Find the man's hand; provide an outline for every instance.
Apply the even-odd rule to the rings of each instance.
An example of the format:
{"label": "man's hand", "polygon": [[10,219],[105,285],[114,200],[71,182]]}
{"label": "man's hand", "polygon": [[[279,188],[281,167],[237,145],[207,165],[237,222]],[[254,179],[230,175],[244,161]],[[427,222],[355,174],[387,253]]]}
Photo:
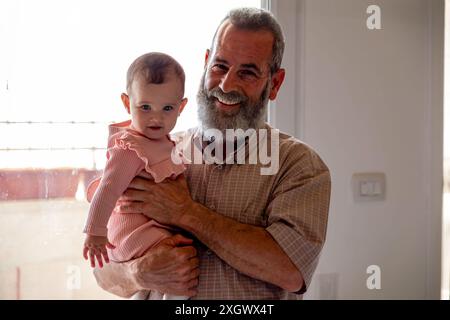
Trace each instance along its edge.
{"label": "man's hand", "polygon": [[198,285],[199,267],[199,262],[195,248],[190,245],[193,241],[180,235],[176,235],[163,240],[153,248],[143,257],[124,263],[112,263],[106,266],[102,269],[95,269],[94,274],[99,285],[105,290],[122,297],[128,297],[140,290],[155,290],[168,294],[186,296],[193,296],[197,294],[196,287]]}
{"label": "man's hand", "polygon": [[150,250],[145,256],[132,262],[130,266],[132,275],[137,285],[140,289],[153,289],[167,294],[192,296],[196,294],[196,287],[198,283],[199,269],[199,262],[195,248],[191,246],[180,246],[191,244],[192,240],[186,238],[180,235],[178,235],[162,240],[155,248]]}
{"label": "man's hand", "polygon": [[119,209],[121,213],[131,213],[140,212],[162,224],[166,224],[176,226],[182,216],[192,208],[195,203],[192,199],[190,195],[186,180],[183,175],[179,175],[176,180],[167,179],[162,182],[157,184],[150,180],[139,177],[134,178],[128,188],[119,200]]}

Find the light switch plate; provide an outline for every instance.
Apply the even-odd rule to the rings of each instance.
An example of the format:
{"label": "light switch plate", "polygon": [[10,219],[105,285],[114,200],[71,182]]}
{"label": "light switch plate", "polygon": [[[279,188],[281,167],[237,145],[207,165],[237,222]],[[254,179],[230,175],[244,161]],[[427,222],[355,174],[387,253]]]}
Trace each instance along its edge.
{"label": "light switch plate", "polygon": [[357,202],[372,201],[378,201],[386,199],[386,179],[384,173],[377,173],[357,173],[353,174],[352,179],[352,187],[354,200]]}

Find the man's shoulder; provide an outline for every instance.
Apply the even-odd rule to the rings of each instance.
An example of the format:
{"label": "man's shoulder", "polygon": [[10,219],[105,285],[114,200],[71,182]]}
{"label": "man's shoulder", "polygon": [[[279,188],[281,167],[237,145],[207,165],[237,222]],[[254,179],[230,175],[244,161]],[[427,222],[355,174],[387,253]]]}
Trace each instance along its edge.
{"label": "man's shoulder", "polygon": [[271,127],[267,126],[271,131],[272,137],[275,132],[278,136],[279,141],[280,163],[288,163],[291,165],[304,165],[307,163],[313,167],[321,171],[329,171],[327,166],[318,153],[312,146],[301,140],[287,133]]}
{"label": "man's shoulder", "polygon": [[276,128],[271,127],[270,125],[266,124],[265,128],[270,132],[270,139],[278,139],[279,145],[280,153],[284,154],[288,154],[295,155],[299,156],[305,153],[317,153],[311,146],[297,138],[291,135]]}

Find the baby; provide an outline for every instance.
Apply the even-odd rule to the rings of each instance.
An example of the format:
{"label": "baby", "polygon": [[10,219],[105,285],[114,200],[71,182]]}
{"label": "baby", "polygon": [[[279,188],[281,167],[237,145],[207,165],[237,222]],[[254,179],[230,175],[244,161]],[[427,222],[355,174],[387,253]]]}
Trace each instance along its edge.
{"label": "baby", "polygon": [[[84,259],[90,259],[91,266],[95,268],[95,258],[101,268],[103,264],[102,260],[108,263],[110,257],[112,261],[122,262],[143,256],[150,248],[171,235],[172,228],[162,225],[140,213],[122,214],[114,210],[117,200],[127,188],[134,177],[143,172],[157,183],[167,178],[173,178],[183,173],[185,169],[180,155],[175,153],[174,142],[169,138],[169,133],[174,127],[178,117],[187,103],[187,99],[183,97],[185,77],[183,69],[177,61],[168,55],[161,53],[147,53],[137,58],[130,66],[127,73],[127,94],[122,93],[121,98],[126,110],[131,116],[131,120],[109,126],[107,161],[102,178],[94,181],[88,188],[88,200],[93,196],[84,232],[86,236],[83,252]],[[164,299],[185,299],[185,297],[170,297],[164,294]]]}

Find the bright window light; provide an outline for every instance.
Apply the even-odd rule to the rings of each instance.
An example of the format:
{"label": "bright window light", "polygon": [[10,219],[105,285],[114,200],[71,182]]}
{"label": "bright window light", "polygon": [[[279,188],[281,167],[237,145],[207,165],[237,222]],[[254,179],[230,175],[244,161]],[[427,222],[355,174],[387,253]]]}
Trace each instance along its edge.
{"label": "bright window light", "polygon": [[88,263],[82,259],[83,229],[89,206],[85,198],[85,188],[104,165],[108,123],[129,119],[121,103],[120,95],[125,89],[125,77],[128,67],[135,58],[146,52],[159,51],[170,54],[182,64],[186,73],[186,95],[189,101],[174,131],[183,130],[197,125],[196,106],[196,94],[203,69],[205,50],[210,47],[212,37],[218,24],[229,9],[242,6],[261,7],[260,0],[159,0],[88,0],[0,0],[0,153],[0,256],[5,257],[0,264],[0,299],[116,299],[97,286]]}
{"label": "bright window light", "polygon": [[[120,94],[125,91],[125,74],[130,63],[141,54],[152,51],[158,51],[170,54],[182,64],[186,73],[186,95],[189,101],[173,132],[183,130],[197,125],[196,104],[196,94],[203,68],[205,50],[210,46],[213,35],[218,24],[229,9],[244,6],[261,7],[261,0],[229,0],[225,1],[203,0],[190,1],[174,0],[143,0],[111,1],[71,0],[67,1],[51,0],[2,0],[0,4],[0,37],[2,45],[0,54],[0,135],[9,138],[0,140],[0,167],[7,168],[34,167],[72,167],[83,168],[102,167],[104,163],[104,151],[86,150],[82,148],[104,148],[107,140],[107,123],[129,119],[120,99]],[[30,151],[22,150],[27,148],[40,149],[57,148],[64,149],[59,151],[34,150]],[[8,122],[45,122],[36,124],[18,123],[4,124]],[[66,123],[71,122],[96,122],[96,124]],[[62,123],[49,125],[49,121]]]}

